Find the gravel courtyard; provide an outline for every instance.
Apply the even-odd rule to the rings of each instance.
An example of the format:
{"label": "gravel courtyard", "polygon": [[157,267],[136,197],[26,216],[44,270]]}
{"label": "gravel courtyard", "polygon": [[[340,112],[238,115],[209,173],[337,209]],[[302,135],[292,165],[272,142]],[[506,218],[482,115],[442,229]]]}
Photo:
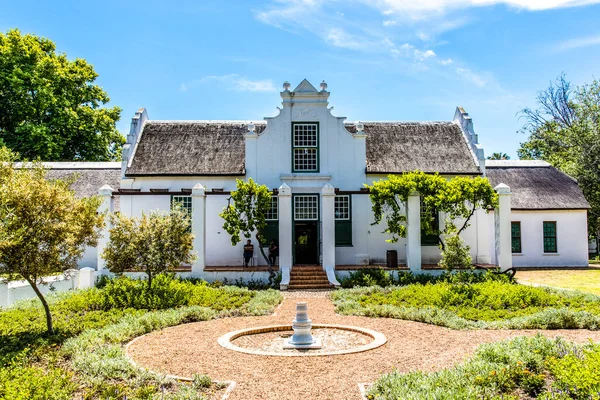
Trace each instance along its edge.
{"label": "gravel courtyard", "polygon": [[[131,344],[127,353],[138,363],[153,370],[188,377],[195,373],[207,374],[216,380],[231,380],[238,383],[228,399],[270,399],[289,400],[302,398],[313,399],[361,399],[358,383],[372,382],[383,373],[396,368],[404,373],[413,370],[434,371],[457,363],[470,356],[479,344],[540,332],[550,337],[560,336],[581,343],[590,339],[600,342],[600,331],[572,330],[537,331],[533,330],[516,331],[502,330],[458,331],[416,322],[382,318],[343,316],[334,313],[334,307],[328,296],[329,292],[284,292],[284,300],[272,316],[228,318],[182,325],[151,333]],[[308,301],[309,317],[316,323],[351,325],[377,330],[387,336],[388,341],[384,346],[363,353],[320,357],[292,357],[262,356],[245,354],[222,348],[216,340],[225,333],[239,329],[280,324],[291,324],[295,314],[296,301]]]}

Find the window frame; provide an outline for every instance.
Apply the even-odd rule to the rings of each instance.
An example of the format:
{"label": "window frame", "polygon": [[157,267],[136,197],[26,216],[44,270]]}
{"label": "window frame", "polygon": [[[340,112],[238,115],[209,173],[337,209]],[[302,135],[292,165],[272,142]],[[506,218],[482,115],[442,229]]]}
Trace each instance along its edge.
{"label": "window frame", "polygon": [[[291,168],[293,173],[320,173],[320,126],[319,121],[296,121],[292,122],[291,133]],[[316,125],[316,146],[295,146],[295,127],[301,125]],[[296,168],[295,151],[297,149],[316,149],[316,169],[309,170]]]}
{"label": "window frame", "polygon": [[182,204],[182,208],[186,210],[188,213],[190,218],[192,218],[193,213],[192,196],[190,195],[171,195],[170,204],[170,210],[173,210],[174,204],[177,202]]}
{"label": "window frame", "polygon": [[[514,254],[518,254],[522,253],[522,230],[521,221],[511,221],[511,253]],[[516,240],[518,240],[518,251],[515,251],[514,242]],[[513,227],[518,226],[518,236],[514,235],[515,231]]]}
{"label": "window frame", "polygon": [[[279,211],[278,196],[274,195],[272,196],[271,197],[271,206],[270,208],[265,215],[266,222],[267,221],[278,221],[279,219]],[[275,218],[272,218],[273,214],[272,213],[273,208],[273,204],[275,204]]]}
{"label": "window frame", "polygon": [[[353,243],[352,238],[353,238],[352,225],[352,196],[348,194],[349,195],[336,195],[334,199],[334,217],[335,225],[334,229],[335,237],[335,247],[352,247]],[[336,202],[335,200],[342,197],[348,199],[347,208],[347,218],[338,218],[336,215]],[[338,229],[347,229],[347,240],[343,240],[338,237],[337,233]]]}
{"label": "window frame", "polygon": [[[319,194],[293,194],[293,221],[319,221],[320,213]],[[297,218],[297,200],[304,197],[307,198],[314,198],[316,207],[315,218]]]}
{"label": "window frame", "polygon": [[[543,249],[544,253],[553,254],[558,253],[557,229],[557,222],[555,221],[543,221]],[[546,244],[546,239],[554,239],[554,250],[548,250]],[[554,235],[552,236],[546,235],[546,228],[547,224],[553,226],[554,228]]]}

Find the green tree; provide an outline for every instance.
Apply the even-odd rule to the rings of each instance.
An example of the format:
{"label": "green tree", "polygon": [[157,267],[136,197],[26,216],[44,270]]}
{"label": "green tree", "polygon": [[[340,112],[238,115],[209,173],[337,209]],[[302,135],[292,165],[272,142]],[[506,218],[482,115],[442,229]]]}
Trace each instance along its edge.
{"label": "green tree", "polygon": [[528,135],[527,141],[523,143],[518,151],[519,157],[523,159],[541,159],[577,179],[579,185],[591,208],[588,214],[588,225],[591,236],[600,237],[600,81],[594,79],[591,84],[572,89],[570,84],[562,74],[549,88],[539,93],[537,99],[538,108],[522,110],[521,115],[527,120],[522,131]]}
{"label": "green tree", "polygon": [[495,152],[497,153],[494,153],[490,156],[487,157],[488,160],[510,160],[510,156],[509,156],[505,153],[501,153]]}
{"label": "green tree", "polygon": [[24,159],[41,159],[45,161],[106,161],[119,159],[124,137],[116,130],[116,123],[120,117],[121,109],[117,107],[103,107],[110,100],[104,89],[93,83],[98,76],[92,65],[82,59],[68,60],[65,54],[57,53],[55,44],[48,39],[29,34],[23,35],[15,29],[0,35],[0,140],[13,151],[18,152]]}
{"label": "green tree", "polygon": [[[385,221],[385,228],[384,233],[391,235],[390,242],[396,242],[399,237],[406,237],[406,217],[403,206],[411,193],[418,192],[421,197],[421,226],[426,234],[436,234],[440,239],[440,246],[445,247],[441,237],[445,235],[460,235],[469,225],[472,217],[477,209],[487,209],[497,207],[497,195],[487,179],[480,177],[455,177],[448,180],[436,174],[432,175],[417,171],[400,175],[391,175],[386,179],[374,182],[372,186],[368,186],[374,215],[374,225]],[[445,218],[444,230],[440,230],[434,226],[433,214],[436,212],[441,213]]]}
{"label": "green tree", "polygon": [[265,185],[259,185],[251,178],[246,182],[238,179],[236,182],[236,190],[231,193],[231,200],[234,200],[223,211],[220,215],[224,220],[223,228],[231,235],[231,242],[235,247],[241,240],[241,235],[250,239],[253,233],[259,244],[259,250],[267,263],[269,272],[269,281],[272,285],[275,278],[275,276],[272,266],[264,250],[264,246],[266,242],[264,235],[264,230],[266,226],[266,215],[271,206],[271,199],[272,195]]}
{"label": "green tree", "polygon": [[[101,201],[99,197],[77,199],[70,187],[71,181],[53,180],[46,180],[46,171],[36,162],[29,168],[16,169],[11,162],[3,162],[0,171],[0,274],[7,280],[24,279],[29,283],[43,305],[46,316],[48,334],[54,334],[52,315],[48,304],[38,286],[44,283],[44,278],[49,275],[76,268],[78,259],[82,256],[86,246],[95,246],[104,220],[103,215],[96,213]],[[6,156],[4,149],[1,155]]]}
{"label": "green tree", "polygon": [[129,270],[139,270],[145,272],[148,277],[148,290],[152,290],[152,278],[157,274],[169,271],[184,264],[192,264],[196,256],[192,253],[193,247],[193,235],[190,230],[190,217],[188,212],[179,205],[175,205],[169,215],[154,210],[149,214],[143,213],[139,218],[120,215],[112,217],[113,226],[110,230],[110,239],[102,255],[106,262],[106,266],[111,272],[119,274]]}
{"label": "green tree", "polygon": [[438,265],[443,268],[449,271],[462,268],[471,267],[472,263],[472,258],[470,254],[470,247],[461,239],[459,235],[452,235],[447,238],[446,247],[442,253],[442,257]]}

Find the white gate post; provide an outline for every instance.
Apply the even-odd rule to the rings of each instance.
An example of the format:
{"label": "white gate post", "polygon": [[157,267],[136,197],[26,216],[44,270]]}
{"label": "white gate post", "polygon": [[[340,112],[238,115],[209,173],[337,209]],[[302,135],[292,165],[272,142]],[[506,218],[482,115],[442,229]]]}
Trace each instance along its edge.
{"label": "white gate post", "polygon": [[510,187],[502,183],[495,187],[495,189],[499,197],[499,206],[495,211],[495,245],[498,264],[502,271],[512,268],[511,220],[511,196]]}
{"label": "white gate post", "polygon": [[336,286],[341,286],[340,285],[335,276],[335,192],[335,188],[327,182],[322,189],[321,198],[322,196],[322,246],[323,250],[322,259],[322,268],[326,271],[329,282]]}
{"label": "white gate post", "polygon": [[102,255],[102,254],[108,243],[109,239],[109,231],[112,226],[111,221],[111,217],[114,211],[113,206],[113,199],[112,195],[113,191],[112,187],[108,185],[104,185],[99,190],[99,194],[102,198],[102,202],[98,209],[98,213],[105,213],[105,226],[101,231],[97,246],[97,270],[99,275],[106,273],[105,268],[106,263]]}
{"label": "white gate post", "polygon": [[192,231],[194,235],[193,247],[197,257],[192,266],[192,274],[200,274],[203,272],[206,265],[206,198],[205,187],[198,183],[192,189]]}
{"label": "white gate post", "polygon": [[406,203],[407,223],[407,242],[406,255],[408,268],[413,272],[419,272],[422,266],[421,263],[421,235],[420,216],[421,206],[419,193],[415,192],[410,194]]}
{"label": "white gate post", "polygon": [[278,188],[279,208],[279,267],[282,274],[282,279],[280,285],[280,290],[286,290],[289,284],[293,258],[292,255],[292,232],[293,228],[292,207],[292,189],[285,183]]}

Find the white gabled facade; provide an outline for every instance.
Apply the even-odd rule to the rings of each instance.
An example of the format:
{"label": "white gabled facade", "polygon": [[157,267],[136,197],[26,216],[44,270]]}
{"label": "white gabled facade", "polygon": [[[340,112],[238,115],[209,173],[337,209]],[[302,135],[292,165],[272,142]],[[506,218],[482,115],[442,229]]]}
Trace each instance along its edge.
{"label": "white gabled facade", "polygon": [[[337,283],[334,272],[337,266],[385,265],[387,250],[396,250],[399,262],[417,273],[425,265],[438,264],[440,253],[438,246],[422,244],[420,225],[420,199],[417,192],[407,202],[408,235],[395,243],[387,243],[382,226],[374,226],[369,196],[362,188],[376,180],[387,177],[387,173],[367,172],[367,142],[369,135],[362,123],[346,124],[345,118],[333,116],[328,105],[329,92],[324,81],[318,90],[305,79],[292,92],[287,81],[281,94],[282,105],[277,116],[265,118],[266,123],[236,122],[238,127],[243,124],[244,171],[236,174],[128,174],[140,142],[144,140],[144,126],[150,123],[146,111],[142,109],[136,113],[124,148],[120,188],[114,188],[114,195],[119,196],[121,213],[138,217],[142,211],[159,210],[169,212],[173,198],[189,197],[192,211],[195,250],[199,257],[191,269],[191,274],[209,279],[237,278],[244,274],[224,267],[242,265],[243,242],[233,247],[229,236],[222,228],[223,221],[218,215],[228,204],[230,191],[236,190],[236,179],[251,179],[272,189],[277,202],[277,212],[270,223],[278,228],[279,256],[278,264],[283,276],[282,286],[286,285],[292,265],[301,264],[321,264],[333,284]],[[501,205],[495,214],[479,210],[462,236],[470,247],[474,262],[485,264],[495,263],[505,269],[515,265],[543,265],[582,264],[581,252],[587,254],[587,240],[580,241],[583,251],[577,246],[568,246],[567,237],[578,240],[582,230],[581,220],[585,220],[585,213],[565,212],[563,218],[573,223],[573,232],[566,230],[569,222],[560,223],[560,236],[565,246],[557,256],[538,257],[533,249],[520,255],[511,255],[511,218],[522,218],[524,230],[537,219],[547,217],[523,211],[510,213],[510,188],[501,187]],[[462,145],[473,167],[465,175],[473,176],[485,172],[483,150],[479,144],[470,118],[464,110],[457,108],[453,123],[460,128]],[[255,251],[253,266],[266,265],[259,252]],[[202,157],[213,157],[219,154],[203,154]],[[540,234],[532,227],[531,236]],[[531,247],[527,238],[523,246]],[[98,268],[103,265],[99,255]]]}

